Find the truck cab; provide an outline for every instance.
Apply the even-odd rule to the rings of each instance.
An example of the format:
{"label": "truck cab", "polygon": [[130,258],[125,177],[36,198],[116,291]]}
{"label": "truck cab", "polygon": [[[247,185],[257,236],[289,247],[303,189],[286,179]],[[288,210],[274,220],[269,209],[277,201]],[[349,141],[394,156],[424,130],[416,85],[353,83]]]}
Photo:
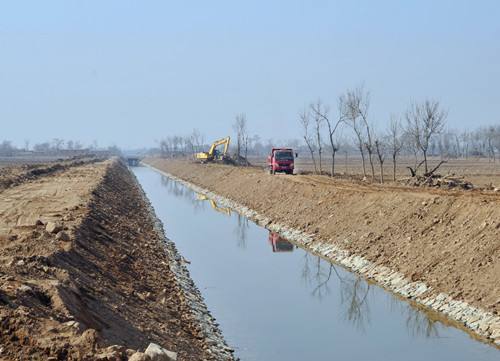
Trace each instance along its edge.
{"label": "truck cab", "polygon": [[283,172],[287,174],[293,174],[294,168],[294,154],[293,149],[289,148],[272,148],[271,152],[268,156],[267,163],[268,169],[270,174],[274,174],[277,172]]}

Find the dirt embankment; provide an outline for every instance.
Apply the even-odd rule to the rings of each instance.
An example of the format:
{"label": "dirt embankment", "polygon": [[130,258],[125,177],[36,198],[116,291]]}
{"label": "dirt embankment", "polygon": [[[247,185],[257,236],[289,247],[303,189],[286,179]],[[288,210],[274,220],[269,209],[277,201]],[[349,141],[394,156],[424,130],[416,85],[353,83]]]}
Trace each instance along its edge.
{"label": "dirt embankment", "polygon": [[103,159],[95,157],[79,157],[72,159],[42,163],[25,164],[16,166],[12,165],[0,168],[0,191],[9,187],[15,186],[25,182],[29,181],[65,170],[69,168],[95,162],[102,161]]}
{"label": "dirt embankment", "polygon": [[236,201],[283,224],[315,234],[319,239],[330,242],[364,257],[378,265],[384,265],[405,275],[413,281],[422,281],[439,292],[445,292],[455,298],[485,309],[495,314],[500,314],[500,195],[492,193],[414,189],[406,187],[361,185],[317,176],[272,176],[256,168],[240,168],[218,165],[201,165],[188,162],[148,158],[146,162],[162,170]]}
{"label": "dirt embankment", "polygon": [[190,311],[182,290],[169,266],[165,248],[150,211],[134,178],[120,162],[111,160],[102,162],[69,167],[61,171],[10,187],[0,192],[0,360],[93,359],[112,360],[126,359],[136,350],[143,351],[151,341],[178,353],[178,360],[194,360],[207,359],[205,339],[200,336],[200,330]]}

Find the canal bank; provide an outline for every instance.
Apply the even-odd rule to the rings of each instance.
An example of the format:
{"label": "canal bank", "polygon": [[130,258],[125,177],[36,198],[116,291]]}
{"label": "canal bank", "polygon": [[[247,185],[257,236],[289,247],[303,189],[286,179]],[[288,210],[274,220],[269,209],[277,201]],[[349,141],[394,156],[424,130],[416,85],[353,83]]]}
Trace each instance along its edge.
{"label": "canal bank", "polygon": [[125,165],[117,159],[76,163],[56,162],[36,167],[43,170],[26,177],[21,174],[27,168],[12,169],[13,179],[6,189],[0,190],[0,221],[0,360],[112,360],[143,359],[155,352],[176,354],[178,361],[231,360],[232,356],[211,318],[172,243],[165,239],[163,232],[136,179]]}
{"label": "canal bank", "polygon": [[[162,176],[144,168],[136,168],[134,172],[152,203],[159,218],[165,219],[167,236],[174,239],[182,254],[189,259],[191,275],[200,289],[209,308],[217,319],[228,343],[237,350],[235,355],[245,360],[262,359],[329,359],[334,356],[356,359],[473,359],[494,359],[499,355],[496,349],[473,340],[464,332],[452,327],[445,321],[439,320],[403,302],[356,276],[297,248],[292,252],[272,252],[268,250],[289,249],[265,229],[246,219],[253,219],[293,239],[298,233],[275,225],[246,209],[191,184],[187,184],[173,177]],[[263,246],[251,240],[255,237],[264,241],[266,251],[261,250]],[[310,237],[304,237],[304,249],[312,242]],[[298,276],[306,286],[290,281]],[[228,214],[231,209],[238,209],[240,216]],[[318,254],[323,250],[310,248]]]}

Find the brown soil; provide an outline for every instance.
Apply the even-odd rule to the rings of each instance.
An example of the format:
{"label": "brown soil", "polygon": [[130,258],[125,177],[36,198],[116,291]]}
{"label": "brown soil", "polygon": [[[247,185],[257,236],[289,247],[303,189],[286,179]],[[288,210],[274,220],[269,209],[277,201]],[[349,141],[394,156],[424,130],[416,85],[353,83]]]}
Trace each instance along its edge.
{"label": "brown soil", "polygon": [[332,242],[372,261],[403,273],[414,281],[421,280],[440,292],[445,292],[456,298],[486,309],[496,314],[500,314],[500,194],[492,192],[466,191],[456,191],[362,184],[322,176],[300,175],[292,176],[280,175],[272,176],[257,168],[240,168],[214,164],[202,165],[191,162],[159,159],[146,159],[147,163],[247,206],[283,224],[309,232],[316,233],[319,239]]}
{"label": "brown soil", "polygon": [[44,176],[65,170],[71,167],[78,166],[88,163],[96,162],[102,160],[98,158],[79,158],[77,159],[73,159],[62,161],[57,161],[39,164],[33,163],[27,163],[15,166],[16,165],[11,165],[0,168],[0,191],[7,188]]}
{"label": "brown soil", "polygon": [[[0,192],[0,360],[72,360],[89,359],[115,360],[124,359],[135,350],[143,351],[151,341],[178,353],[178,360],[198,360],[206,357],[203,353],[204,344],[197,334],[196,325],[183,301],[183,295],[168,264],[160,236],[154,228],[154,223],[134,178],[122,164],[114,160],[75,165],[32,178],[25,178]],[[46,222],[58,222],[68,236],[67,240],[62,233],[54,234],[46,231]]]}

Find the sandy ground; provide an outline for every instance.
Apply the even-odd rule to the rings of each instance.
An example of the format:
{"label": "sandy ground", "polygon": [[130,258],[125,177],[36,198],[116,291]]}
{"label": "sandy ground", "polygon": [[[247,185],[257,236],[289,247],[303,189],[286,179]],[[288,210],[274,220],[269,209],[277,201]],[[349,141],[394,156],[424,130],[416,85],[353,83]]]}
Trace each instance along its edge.
{"label": "sandy ground", "polygon": [[331,242],[365,257],[371,261],[403,273],[414,281],[420,280],[431,286],[434,290],[446,292],[455,298],[486,309],[496,314],[500,313],[500,194],[492,192],[470,191],[450,191],[389,185],[385,186],[355,183],[323,176],[299,175],[292,176],[280,175],[272,176],[257,168],[240,168],[215,164],[203,165],[187,161],[176,161],[160,159],[146,159],[149,164],[243,204],[283,224],[309,232],[316,233],[320,239]]}
{"label": "sandy ground", "polygon": [[[177,353],[179,360],[198,360],[204,358],[203,343],[200,339],[196,325],[181,298],[183,297],[165,258],[165,253],[151,216],[133,176],[117,160],[75,165],[21,180],[16,171],[11,172],[17,181],[0,191],[0,360],[96,360],[124,360],[136,350],[143,351],[151,341]],[[52,221],[59,229],[51,230]]]}

